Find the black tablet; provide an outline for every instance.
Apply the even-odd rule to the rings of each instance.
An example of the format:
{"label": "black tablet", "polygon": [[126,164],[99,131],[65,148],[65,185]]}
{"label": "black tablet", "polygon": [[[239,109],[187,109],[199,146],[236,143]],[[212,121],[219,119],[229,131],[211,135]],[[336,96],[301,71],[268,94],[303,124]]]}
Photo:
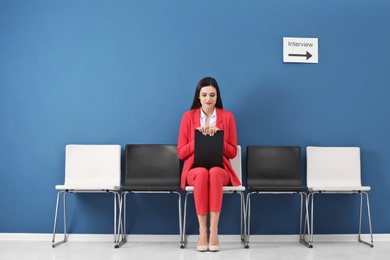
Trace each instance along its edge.
{"label": "black tablet", "polygon": [[220,130],[216,132],[213,136],[203,134],[199,131],[195,129],[195,140],[194,163],[192,168],[201,167],[205,167],[203,168],[209,169],[213,167],[219,167],[223,168],[223,151],[224,135],[224,131]]}

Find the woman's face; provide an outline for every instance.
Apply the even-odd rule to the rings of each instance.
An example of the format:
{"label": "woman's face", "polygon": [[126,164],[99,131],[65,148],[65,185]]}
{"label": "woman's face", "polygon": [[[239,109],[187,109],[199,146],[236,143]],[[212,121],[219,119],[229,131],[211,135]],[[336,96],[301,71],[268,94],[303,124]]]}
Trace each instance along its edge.
{"label": "woman's face", "polygon": [[199,98],[201,105],[203,109],[210,109],[215,107],[217,99],[217,93],[216,88],[215,88],[212,86],[205,86],[203,87],[202,87],[199,93]]}

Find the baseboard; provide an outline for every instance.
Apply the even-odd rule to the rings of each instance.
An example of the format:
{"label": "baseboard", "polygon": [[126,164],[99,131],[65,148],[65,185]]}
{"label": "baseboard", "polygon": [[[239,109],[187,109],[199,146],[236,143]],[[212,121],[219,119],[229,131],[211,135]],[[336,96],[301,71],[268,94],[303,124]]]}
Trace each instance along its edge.
{"label": "baseboard", "polygon": [[[13,241],[52,241],[52,234],[36,233],[0,233],[0,241],[10,240]],[[180,240],[179,235],[156,235],[152,234],[150,235],[129,234],[126,239],[130,242],[177,242]],[[298,235],[250,235],[250,243],[257,242],[295,242],[299,240]],[[113,235],[109,234],[69,234],[68,239],[70,241],[113,241]],[[357,234],[339,234],[335,235],[319,234],[314,236],[314,241],[318,242],[337,241],[348,242],[357,241]],[[240,240],[240,235],[220,235],[220,242],[235,242]],[[390,234],[374,234],[374,241],[390,241]],[[198,237],[197,235],[187,235],[187,242],[196,242]],[[61,240],[63,236],[62,234],[57,234],[55,239]],[[366,240],[370,240],[369,235],[365,234],[361,237]]]}

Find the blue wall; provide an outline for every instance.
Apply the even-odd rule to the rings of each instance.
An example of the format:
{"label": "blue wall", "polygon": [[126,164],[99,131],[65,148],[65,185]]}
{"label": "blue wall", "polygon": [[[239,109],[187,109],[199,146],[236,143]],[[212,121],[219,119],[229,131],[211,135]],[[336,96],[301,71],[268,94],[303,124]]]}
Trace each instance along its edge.
{"label": "blue wall", "polygon": [[[297,145],[302,147],[304,163],[306,145],[340,146],[361,146],[362,152],[363,184],[373,187],[370,193],[374,233],[390,233],[389,209],[390,169],[389,81],[390,39],[390,2],[386,0],[288,0],[245,0],[170,0],[166,1],[144,0],[113,1],[81,0],[62,1],[42,0],[0,0],[0,232],[47,233],[52,231],[56,194],[55,185],[64,182],[64,148],[68,143],[117,143],[123,146],[128,143],[176,143],[181,114],[189,109],[196,84],[203,76],[214,76],[220,84],[224,106],[235,114],[239,140],[244,152],[247,145]],[[128,233],[178,234],[176,198],[165,195],[129,196],[129,205],[136,206],[129,213]],[[296,234],[298,230],[298,198],[282,197],[254,198],[252,217],[258,221],[252,225],[252,234]],[[112,198],[102,195],[69,195],[69,231],[73,233],[112,233]],[[357,233],[358,198],[345,196],[324,196],[317,199],[315,233]],[[282,37],[319,38],[319,64],[282,63]],[[239,234],[238,199],[229,194],[224,201],[220,232],[224,234]],[[189,233],[197,233],[197,224],[191,199],[188,223]],[[353,202],[347,207],[341,202]]]}

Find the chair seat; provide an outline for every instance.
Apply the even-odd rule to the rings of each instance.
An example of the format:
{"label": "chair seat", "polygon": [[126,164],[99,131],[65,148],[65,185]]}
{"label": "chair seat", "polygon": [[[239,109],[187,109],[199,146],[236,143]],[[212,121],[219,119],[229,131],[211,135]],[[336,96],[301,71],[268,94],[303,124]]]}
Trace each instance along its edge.
{"label": "chair seat", "polygon": [[224,192],[233,191],[245,191],[245,187],[243,186],[224,186],[223,189]]}
{"label": "chair seat", "polygon": [[[245,191],[245,187],[243,186],[223,186],[223,190],[224,192],[231,191]],[[187,192],[192,192],[194,191],[194,187],[192,186],[186,186],[185,189]]]}
{"label": "chair seat", "polygon": [[57,185],[56,184],[55,189],[60,190],[64,190],[85,191],[91,191],[110,190],[114,190],[116,191],[120,189],[120,186],[102,184],[100,185],[90,185],[84,184],[82,185]]}
{"label": "chair seat", "polygon": [[304,186],[298,187],[299,186],[293,187],[286,187],[280,186],[276,187],[268,186],[265,187],[261,186],[252,186],[247,188],[250,192],[251,191],[263,192],[261,191],[268,192],[300,192],[307,191],[307,187],[302,187]]}
{"label": "chair seat", "polygon": [[180,190],[180,187],[178,186],[132,186],[126,185],[128,186],[121,186],[121,189],[125,191],[155,191],[153,192],[160,191],[176,191]]}
{"label": "chair seat", "polygon": [[368,191],[372,188],[369,186],[314,186],[312,187],[308,187],[308,190],[311,192],[318,191],[318,192],[322,191],[327,192],[341,192],[356,191],[354,192],[361,191]]}

